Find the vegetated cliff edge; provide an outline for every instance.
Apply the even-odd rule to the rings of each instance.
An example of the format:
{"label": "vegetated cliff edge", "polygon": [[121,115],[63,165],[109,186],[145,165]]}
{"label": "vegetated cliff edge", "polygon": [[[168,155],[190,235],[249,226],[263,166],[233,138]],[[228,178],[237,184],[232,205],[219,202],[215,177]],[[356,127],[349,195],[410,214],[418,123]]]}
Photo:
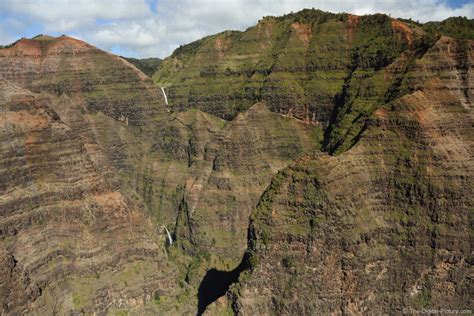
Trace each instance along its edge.
{"label": "vegetated cliff edge", "polygon": [[[245,273],[231,292],[235,310],[242,314],[285,313],[309,314],[322,313],[400,313],[407,310],[438,309],[472,310],[472,280],[473,266],[471,244],[472,235],[473,179],[473,137],[472,112],[464,107],[456,96],[439,89],[440,81],[434,76],[422,89],[395,100],[390,106],[377,109],[360,141],[352,149],[337,156],[324,155],[299,161],[275,176],[252,216],[249,237],[249,248],[253,270]],[[434,48],[446,52],[453,41],[445,39]],[[447,76],[443,85],[449,85]]]}
{"label": "vegetated cliff edge", "polygon": [[334,14],[317,10],[304,10],[300,12],[279,17],[265,17],[256,25],[243,32],[228,31],[207,37],[179,48],[169,57],[163,60],[160,68],[153,77],[156,82],[167,88],[171,106],[176,109],[197,108],[225,119],[231,119],[258,101],[266,102],[271,111],[318,124],[326,129],[324,148],[330,152],[344,151],[356,142],[368,117],[379,104],[386,103],[416,87],[411,84],[412,78],[407,76],[414,64],[443,34],[459,35],[458,44],[464,47],[460,55],[467,53],[466,41],[474,39],[471,29],[472,20],[454,18],[441,22],[431,22],[426,25],[407,20],[397,20],[381,14],[362,16],[347,14]]}
{"label": "vegetated cliff edge", "polygon": [[[251,220],[248,239],[251,271],[246,271],[224,299],[209,307],[207,312],[288,313],[391,311],[404,307],[469,305],[469,282],[473,264],[468,254],[472,172],[472,41],[442,37],[415,23],[395,20],[382,15],[362,17],[305,11],[279,18],[266,18],[245,33],[222,33],[176,50],[154,77],[168,91],[171,108],[166,108],[161,90],[126,61],[68,37],[22,40],[0,52],[4,114],[2,144],[5,177],[1,178],[2,275],[10,277],[0,291],[15,293],[1,302],[6,312],[39,311],[78,312],[195,313],[197,309],[197,289],[206,269],[230,270],[237,265],[246,249],[249,216]],[[157,224],[164,224],[174,231],[175,244],[164,251],[164,232],[157,231]],[[19,204],[19,197],[32,197]],[[253,47],[255,55],[246,53]]]}
{"label": "vegetated cliff edge", "polygon": [[158,69],[160,65],[162,60],[158,58],[144,58],[140,59],[136,58],[128,58],[122,57],[142,71],[142,72],[148,76],[152,76]]}

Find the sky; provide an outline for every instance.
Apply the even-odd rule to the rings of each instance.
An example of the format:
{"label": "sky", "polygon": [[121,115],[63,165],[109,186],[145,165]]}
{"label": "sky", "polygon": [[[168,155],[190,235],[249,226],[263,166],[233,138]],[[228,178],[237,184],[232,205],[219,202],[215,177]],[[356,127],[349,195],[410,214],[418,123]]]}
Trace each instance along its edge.
{"label": "sky", "polygon": [[142,58],[147,57],[158,57],[163,58],[171,54],[173,50],[181,45],[189,43],[200,38],[226,30],[243,30],[257,23],[262,17],[270,15],[276,16],[298,11],[304,8],[315,8],[332,12],[348,12],[360,15],[376,13],[386,13],[394,17],[411,18],[421,22],[442,20],[451,16],[464,16],[474,19],[474,0],[358,0],[202,0],[0,0],[0,45],[9,44],[22,37],[30,38],[39,34],[58,36],[63,34],[83,40],[100,48],[122,56]]}

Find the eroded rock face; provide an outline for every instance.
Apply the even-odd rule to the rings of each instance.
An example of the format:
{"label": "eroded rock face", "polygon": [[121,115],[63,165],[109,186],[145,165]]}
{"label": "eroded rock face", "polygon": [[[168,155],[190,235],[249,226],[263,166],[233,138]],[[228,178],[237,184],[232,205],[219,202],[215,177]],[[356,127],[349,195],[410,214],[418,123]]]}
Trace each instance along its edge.
{"label": "eroded rock face", "polygon": [[416,91],[395,99],[389,106],[377,108],[362,138],[352,149],[337,156],[321,155],[297,162],[274,177],[252,216],[249,238],[249,247],[254,271],[246,273],[232,291],[235,309],[242,315],[262,314],[369,313],[399,313],[406,309],[419,310],[423,308],[470,309],[472,291],[470,285],[473,271],[470,244],[471,210],[474,204],[472,186],[473,176],[472,65],[472,42],[468,42],[467,54],[460,63],[458,42],[443,37],[416,63],[410,76],[417,84]]}
{"label": "eroded rock face", "polygon": [[[95,114],[89,99],[82,100],[85,96],[81,86],[88,78],[88,67],[79,68],[81,58],[88,61],[87,53],[90,49],[99,55],[100,51],[84,43],[68,38],[57,38],[46,43],[35,40],[22,40],[12,47],[0,50],[1,79],[0,84],[0,130],[1,156],[0,207],[1,269],[2,313],[11,314],[33,312],[41,314],[56,313],[65,314],[71,312],[98,313],[120,308],[135,308],[151,302],[155,292],[173,292],[176,269],[167,263],[162,237],[138,204],[119,191],[121,179],[113,174],[130,163],[128,156],[119,154],[122,148],[107,148],[99,137],[104,134],[102,127],[115,128],[113,134],[126,133],[126,124],[117,117],[117,113],[124,113],[130,116],[129,124],[136,124],[145,111],[122,110],[120,101],[114,111],[107,109],[108,99],[100,99],[100,114]],[[71,71],[67,75],[77,86],[57,94],[55,88],[67,82],[58,79],[60,71]],[[135,78],[128,87],[133,87],[133,83],[146,85],[135,68],[124,65]],[[114,143],[123,145],[125,137],[110,138]],[[71,67],[58,68],[61,63],[68,63]],[[117,60],[115,65],[118,69],[123,61]]]}
{"label": "eroded rock face", "polygon": [[386,89],[384,81],[389,84],[400,68],[387,73],[382,81],[380,71],[402,55],[412,53],[430,40],[419,26],[406,24],[383,15],[357,16],[346,14],[333,14],[316,10],[304,10],[298,13],[277,17],[266,17],[244,32],[225,32],[205,38],[177,49],[170,57],[166,58],[154,76],[155,81],[168,87],[172,106],[180,110],[193,107],[229,120],[249,108],[257,101],[263,101],[267,103],[271,111],[291,115],[303,120],[317,122],[327,125],[343,88],[348,89],[353,86],[364,85],[367,91],[358,98],[368,107]]}
{"label": "eroded rock face", "polygon": [[2,278],[2,283],[0,289],[2,297],[2,304],[1,309],[3,313],[7,314],[11,313],[22,314],[28,312],[31,305],[41,294],[41,290],[37,284],[31,281],[28,274],[13,256],[12,254],[5,251],[5,249],[2,249],[0,255],[0,274]]}
{"label": "eroded rock face", "polygon": [[[472,41],[435,36],[416,23],[398,21],[381,15],[362,17],[305,11],[280,18],[266,18],[245,33],[226,32],[180,48],[164,62],[154,79],[166,87],[171,107],[166,107],[160,87],[125,60],[68,37],[24,39],[0,51],[0,268],[2,313],[77,313],[196,314],[198,287],[207,270],[232,271],[244,256],[243,266],[252,265],[225,297],[210,305],[209,313],[238,312],[243,314],[276,313],[290,314],[392,312],[407,307],[431,306],[468,308],[472,263],[469,252],[472,188]],[[165,234],[163,224],[173,233],[173,246],[165,248]]]}
{"label": "eroded rock face", "polygon": [[[4,159],[3,201],[2,235],[10,242],[7,248],[24,267],[43,292],[30,309],[44,311],[51,310],[54,297],[59,296],[56,309],[91,312],[143,308],[164,311],[176,308],[181,314],[197,310],[197,290],[200,279],[208,266],[226,270],[239,263],[246,248],[248,216],[273,175],[295,158],[316,150],[320,145],[322,130],[318,125],[302,122],[270,112],[264,103],[257,104],[230,123],[198,110],[170,114],[165,108],[162,92],[153,83],[125,61],[86,44],[66,37],[21,40],[11,47],[0,51],[4,93],[2,124],[4,132],[5,157],[20,157]],[[175,231],[176,245],[185,252],[173,251],[169,260],[177,260],[179,265],[171,266],[165,260],[163,235],[152,225],[163,225]],[[204,260],[194,278],[189,255],[198,256],[212,253],[213,263]],[[51,253],[38,258],[47,246]],[[26,237],[35,234],[41,241]]]}
{"label": "eroded rock face", "polygon": [[192,169],[194,174],[186,183],[184,196],[177,222],[177,238],[188,250],[193,248],[214,254],[226,260],[230,266],[236,266],[240,261],[245,251],[249,215],[274,174],[287,165],[291,160],[316,151],[320,145],[317,141],[317,136],[321,137],[321,130],[318,126],[294,120],[269,111],[265,104],[257,103],[245,113],[238,116],[215,134],[204,149],[201,154],[196,154],[196,162]]}

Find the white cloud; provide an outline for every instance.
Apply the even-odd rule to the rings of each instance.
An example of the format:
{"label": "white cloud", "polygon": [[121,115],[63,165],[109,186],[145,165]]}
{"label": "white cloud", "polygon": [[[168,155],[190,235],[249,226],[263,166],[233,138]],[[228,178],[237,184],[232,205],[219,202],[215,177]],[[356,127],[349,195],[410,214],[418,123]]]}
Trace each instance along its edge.
{"label": "white cloud", "polygon": [[[79,37],[101,48],[109,50],[119,47],[121,51],[138,56],[158,56],[163,57],[170,54],[177,46],[228,29],[244,29],[255,24],[262,17],[268,15],[280,15],[312,7],[331,12],[349,12],[362,15],[380,12],[390,14],[395,17],[411,18],[422,21],[441,20],[451,16],[463,16],[474,17],[474,3],[468,3],[459,8],[450,8],[445,2],[438,0],[366,0],[362,1],[344,0],[337,1],[331,0],[197,0],[158,0],[155,10],[151,10],[153,0],[8,0],[0,0],[0,11],[15,18],[19,16],[25,17],[29,22],[41,24],[45,33],[68,33]],[[2,20],[0,27],[0,42],[9,36],[4,27],[6,22]]]}
{"label": "white cloud", "polygon": [[4,12],[26,15],[37,21],[42,22],[46,30],[51,30],[57,32],[67,32],[72,30],[90,25],[99,19],[138,19],[144,16],[151,14],[149,6],[145,1],[139,0],[116,0],[112,1],[100,0],[0,0],[0,8]]}

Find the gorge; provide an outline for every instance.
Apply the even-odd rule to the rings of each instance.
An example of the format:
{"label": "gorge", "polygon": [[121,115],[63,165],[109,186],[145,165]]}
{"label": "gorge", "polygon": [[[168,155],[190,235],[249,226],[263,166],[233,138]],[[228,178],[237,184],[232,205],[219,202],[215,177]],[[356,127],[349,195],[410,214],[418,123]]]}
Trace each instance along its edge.
{"label": "gorge", "polygon": [[121,315],[396,314],[421,308],[472,310],[472,275],[473,170],[474,20],[458,17],[439,22],[420,23],[379,14],[361,16],[310,9],[278,17],[267,16],[245,31],[225,31],[177,48],[167,59],[142,61],[122,58],[68,36],[23,38],[0,51],[0,314]]}

